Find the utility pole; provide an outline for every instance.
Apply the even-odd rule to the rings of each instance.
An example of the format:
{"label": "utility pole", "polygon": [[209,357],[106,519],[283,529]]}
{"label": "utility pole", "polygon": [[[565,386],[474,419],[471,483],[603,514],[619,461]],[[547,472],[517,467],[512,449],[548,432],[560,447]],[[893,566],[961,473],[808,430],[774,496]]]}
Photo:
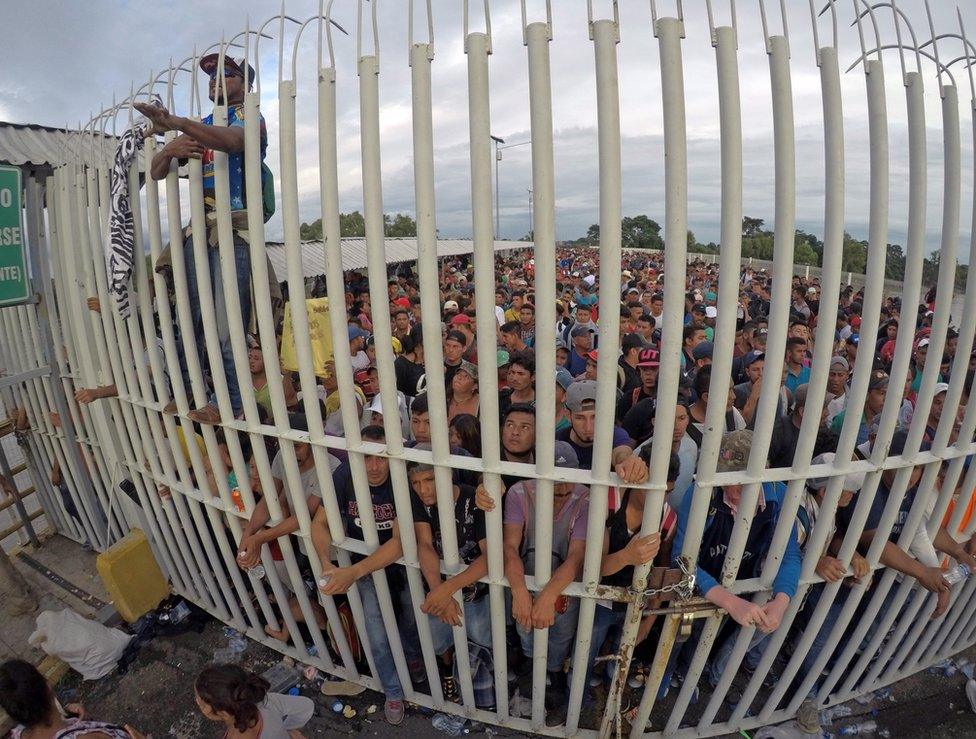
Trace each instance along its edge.
{"label": "utility pole", "polygon": [[494,144],[495,150],[495,227],[494,238],[496,241],[499,237],[500,227],[499,192],[499,163],[501,156],[499,149],[499,144],[505,144],[505,140],[490,134],[490,137]]}

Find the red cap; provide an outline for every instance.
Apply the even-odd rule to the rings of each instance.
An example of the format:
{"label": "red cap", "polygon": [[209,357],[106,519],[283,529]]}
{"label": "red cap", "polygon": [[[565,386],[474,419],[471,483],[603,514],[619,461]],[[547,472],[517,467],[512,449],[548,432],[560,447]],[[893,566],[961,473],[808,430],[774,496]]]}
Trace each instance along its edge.
{"label": "red cap", "polygon": [[452,318],[450,322],[452,325],[465,324],[471,324],[471,319],[468,315],[464,314],[457,314]]}
{"label": "red cap", "polygon": [[406,297],[399,297],[394,302],[395,305],[409,309],[410,307],[410,300]]}
{"label": "red cap", "polygon": [[595,362],[598,361],[598,350],[591,350],[587,355],[587,357]]}

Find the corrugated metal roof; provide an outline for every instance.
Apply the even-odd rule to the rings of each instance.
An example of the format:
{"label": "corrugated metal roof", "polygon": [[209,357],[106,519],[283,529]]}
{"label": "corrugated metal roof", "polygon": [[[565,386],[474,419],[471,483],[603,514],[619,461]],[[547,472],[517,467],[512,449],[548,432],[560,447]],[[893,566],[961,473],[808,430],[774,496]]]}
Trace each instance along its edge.
{"label": "corrugated metal roof", "polygon": [[[80,151],[86,161],[90,159],[92,138],[85,137],[83,145],[77,131],[55,128],[33,124],[20,124],[0,122],[0,164],[41,167],[46,166],[54,167],[64,163],[66,150],[74,153],[76,147],[80,147]],[[96,156],[100,154],[106,163],[113,160],[115,149],[115,137],[98,134],[95,140],[102,145],[95,150]]]}
{"label": "corrugated metal roof", "polygon": [[[364,269],[367,265],[366,239],[361,237],[342,238],[341,245],[343,270]],[[302,241],[302,263],[304,276],[308,278],[324,274],[324,241]],[[387,265],[417,259],[417,240],[413,238],[387,238],[385,242]],[[473,253],[473,241],[461,239],[442,239],[437,242],[437,256],[453,256]],[[267,253],[279,280],[284,281],[287,274],[285,246],[282,242],[266,242]],[[494,242],[495,251],[522,248],[533,248],[532,242],[498,240]]]}

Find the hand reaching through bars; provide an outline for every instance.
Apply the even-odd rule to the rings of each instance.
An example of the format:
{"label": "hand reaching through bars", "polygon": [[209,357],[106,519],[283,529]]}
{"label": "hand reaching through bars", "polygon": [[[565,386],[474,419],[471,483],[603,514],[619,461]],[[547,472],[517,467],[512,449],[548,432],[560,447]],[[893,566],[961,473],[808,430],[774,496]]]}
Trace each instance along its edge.
{"label": "hand reaching through bars", "polygon": [[778,628],[789,605],[791,599],[784,593],[777,593],[774,598],[767,602],[763,607],[766,617],[766,623],[765,628],[759,627],[768,634]]}
{"label": "hand reaching through bars", "polygon": [[240,567],[245,570],[252,568],[260,561],[261,545],[255,535],[245,535],[242,539],[238,548],[238,554],[237,561]]}
{"label": "hand reaching through bars", "polygon": [[846,569],[841,561],[834,557],[827,555],[823,555],[819,560],[814,571],[826,582],[831,583],[841,580],[846,575]]}
{"label": "hand reaching through bars", "polygon": [[323,574],[329,574],[327,583],[319,588],[322,593],[328,595],[336,595],[346,593],[349,589],[356,581],[358,577],[353,567],[336,567],[330,570],[323,569]]}
{"label": "hand reaching through bars", "polygon": [[552,596],[544,590],[536,598],[531,609],[531,626],[536,629],[547,628],[551,627],[554,623],[556,614],[556,598]]}
{"label": "hand reaching through bars", "polygon": [[860,584],[866,576],[870,582],[871,575],[871,569],[866,559],[861,555],[855,552],[851,561],[851,567],[853,571],[853,581]]}
{"label": "hand reaching through bars", "polygon": [[943,576],[942,568],[936,567],[924,567],[917,578],[920,585],[931,592],[941,593],[948,592],[950,586]]}
{"label": "hand reaching through bars", "polygon": [[627,563],[636,566],[652,561],[660,550],[661,538],[660,533],[656,532],[647,536],[639,537],[636,536],[629,541],[625,548],[627,555]]}
{"label": "hand reaching through bars", "polygon": [[517,624],[528,630],[532,628],[533,599],[527,589],[512,590],[512,615]]}
{"label": "hand reaching through bars", "polygon": [[729,593],[730,598],[725,602],[720,604],[736,622],[742,626],[754,626],[767,633],[772,630],[768,625],[768,615],[762,606]]}
{"label": "hand reaching through bars", "polygon": [[494,511],[495,501],[482,482],[482,484],[477,485],[475,503],[478,508],[486,512]]}
{"label": "hand reaching through bars", "polygon": [[169,156],[176,159],[187,159],[191,158],[200,159],[205,152],[205,148],[201,144],[191,137],[184,134],[178,136],[168,143],[163,150]]}
{"label": "hand reaching through bars", "polygon": [[421,607],[421,611],[429,615],[440,618],[443,622],[452,626],[460,626],[462,622],[462,610],[453,596],[453,591],[443,583],[431,590]]}

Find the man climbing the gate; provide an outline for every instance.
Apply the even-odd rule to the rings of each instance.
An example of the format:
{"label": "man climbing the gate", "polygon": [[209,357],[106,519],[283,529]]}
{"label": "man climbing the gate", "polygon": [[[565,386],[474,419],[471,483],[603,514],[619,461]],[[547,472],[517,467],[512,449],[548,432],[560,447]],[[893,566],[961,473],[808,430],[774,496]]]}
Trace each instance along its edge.
{"label": "man climbing the gate", "polygon": [[[227,125],[215,125],[212,112],[201,121],[174,115],[160,106],[137,103],[135,107],[154,123],[154,133],[180,132],[153,157],[150,172],[154,180],[166,179],[174,162],[182,163],[191,158],[202,159],[204,204],[206,225],[207,259],[223,368],[233,414],[239,418],[242,411],[241,395],[235,370],[230,338],[231,331],[225,306],[226,298],[217,239],[217,196],[214,172],[214,151],[225,152],[228,156],[229,193],[238,294],[242,323],[241,330],[246,332],[251,318],[251,269],[247,227],[247,209],[244,180],[244,92],[253,84],[254,70],[248,65],[246,83],[243,64],[228,57],[223,58],[223,68],[219,70],[219,54],[213,53],[200,58],[199,67],[210,77],[209,98],[217,105],[227,105]],[[198,276],[194,259],[192,234],[189,227],[183,231],[183,251],[192,326],[180,328],[193,336],[202,367],[207,356],[200,303]],[[210,390],[207,405],[190,412],[187,417],[200,423],[215,424],[221,420],[214,392]],[[181,341],[177,345],[185,389],[190,387],[188,368]],[[267,147],[266,127],[262,116],[260,123],[260,155],[263,163]],[[268,175],[264,169],[262,177],[263,190],[268,184]],[[164,409],[170,413],[177,411],[174,401]],[[211,374],[215,375],[218,369],[211,366]]]}

